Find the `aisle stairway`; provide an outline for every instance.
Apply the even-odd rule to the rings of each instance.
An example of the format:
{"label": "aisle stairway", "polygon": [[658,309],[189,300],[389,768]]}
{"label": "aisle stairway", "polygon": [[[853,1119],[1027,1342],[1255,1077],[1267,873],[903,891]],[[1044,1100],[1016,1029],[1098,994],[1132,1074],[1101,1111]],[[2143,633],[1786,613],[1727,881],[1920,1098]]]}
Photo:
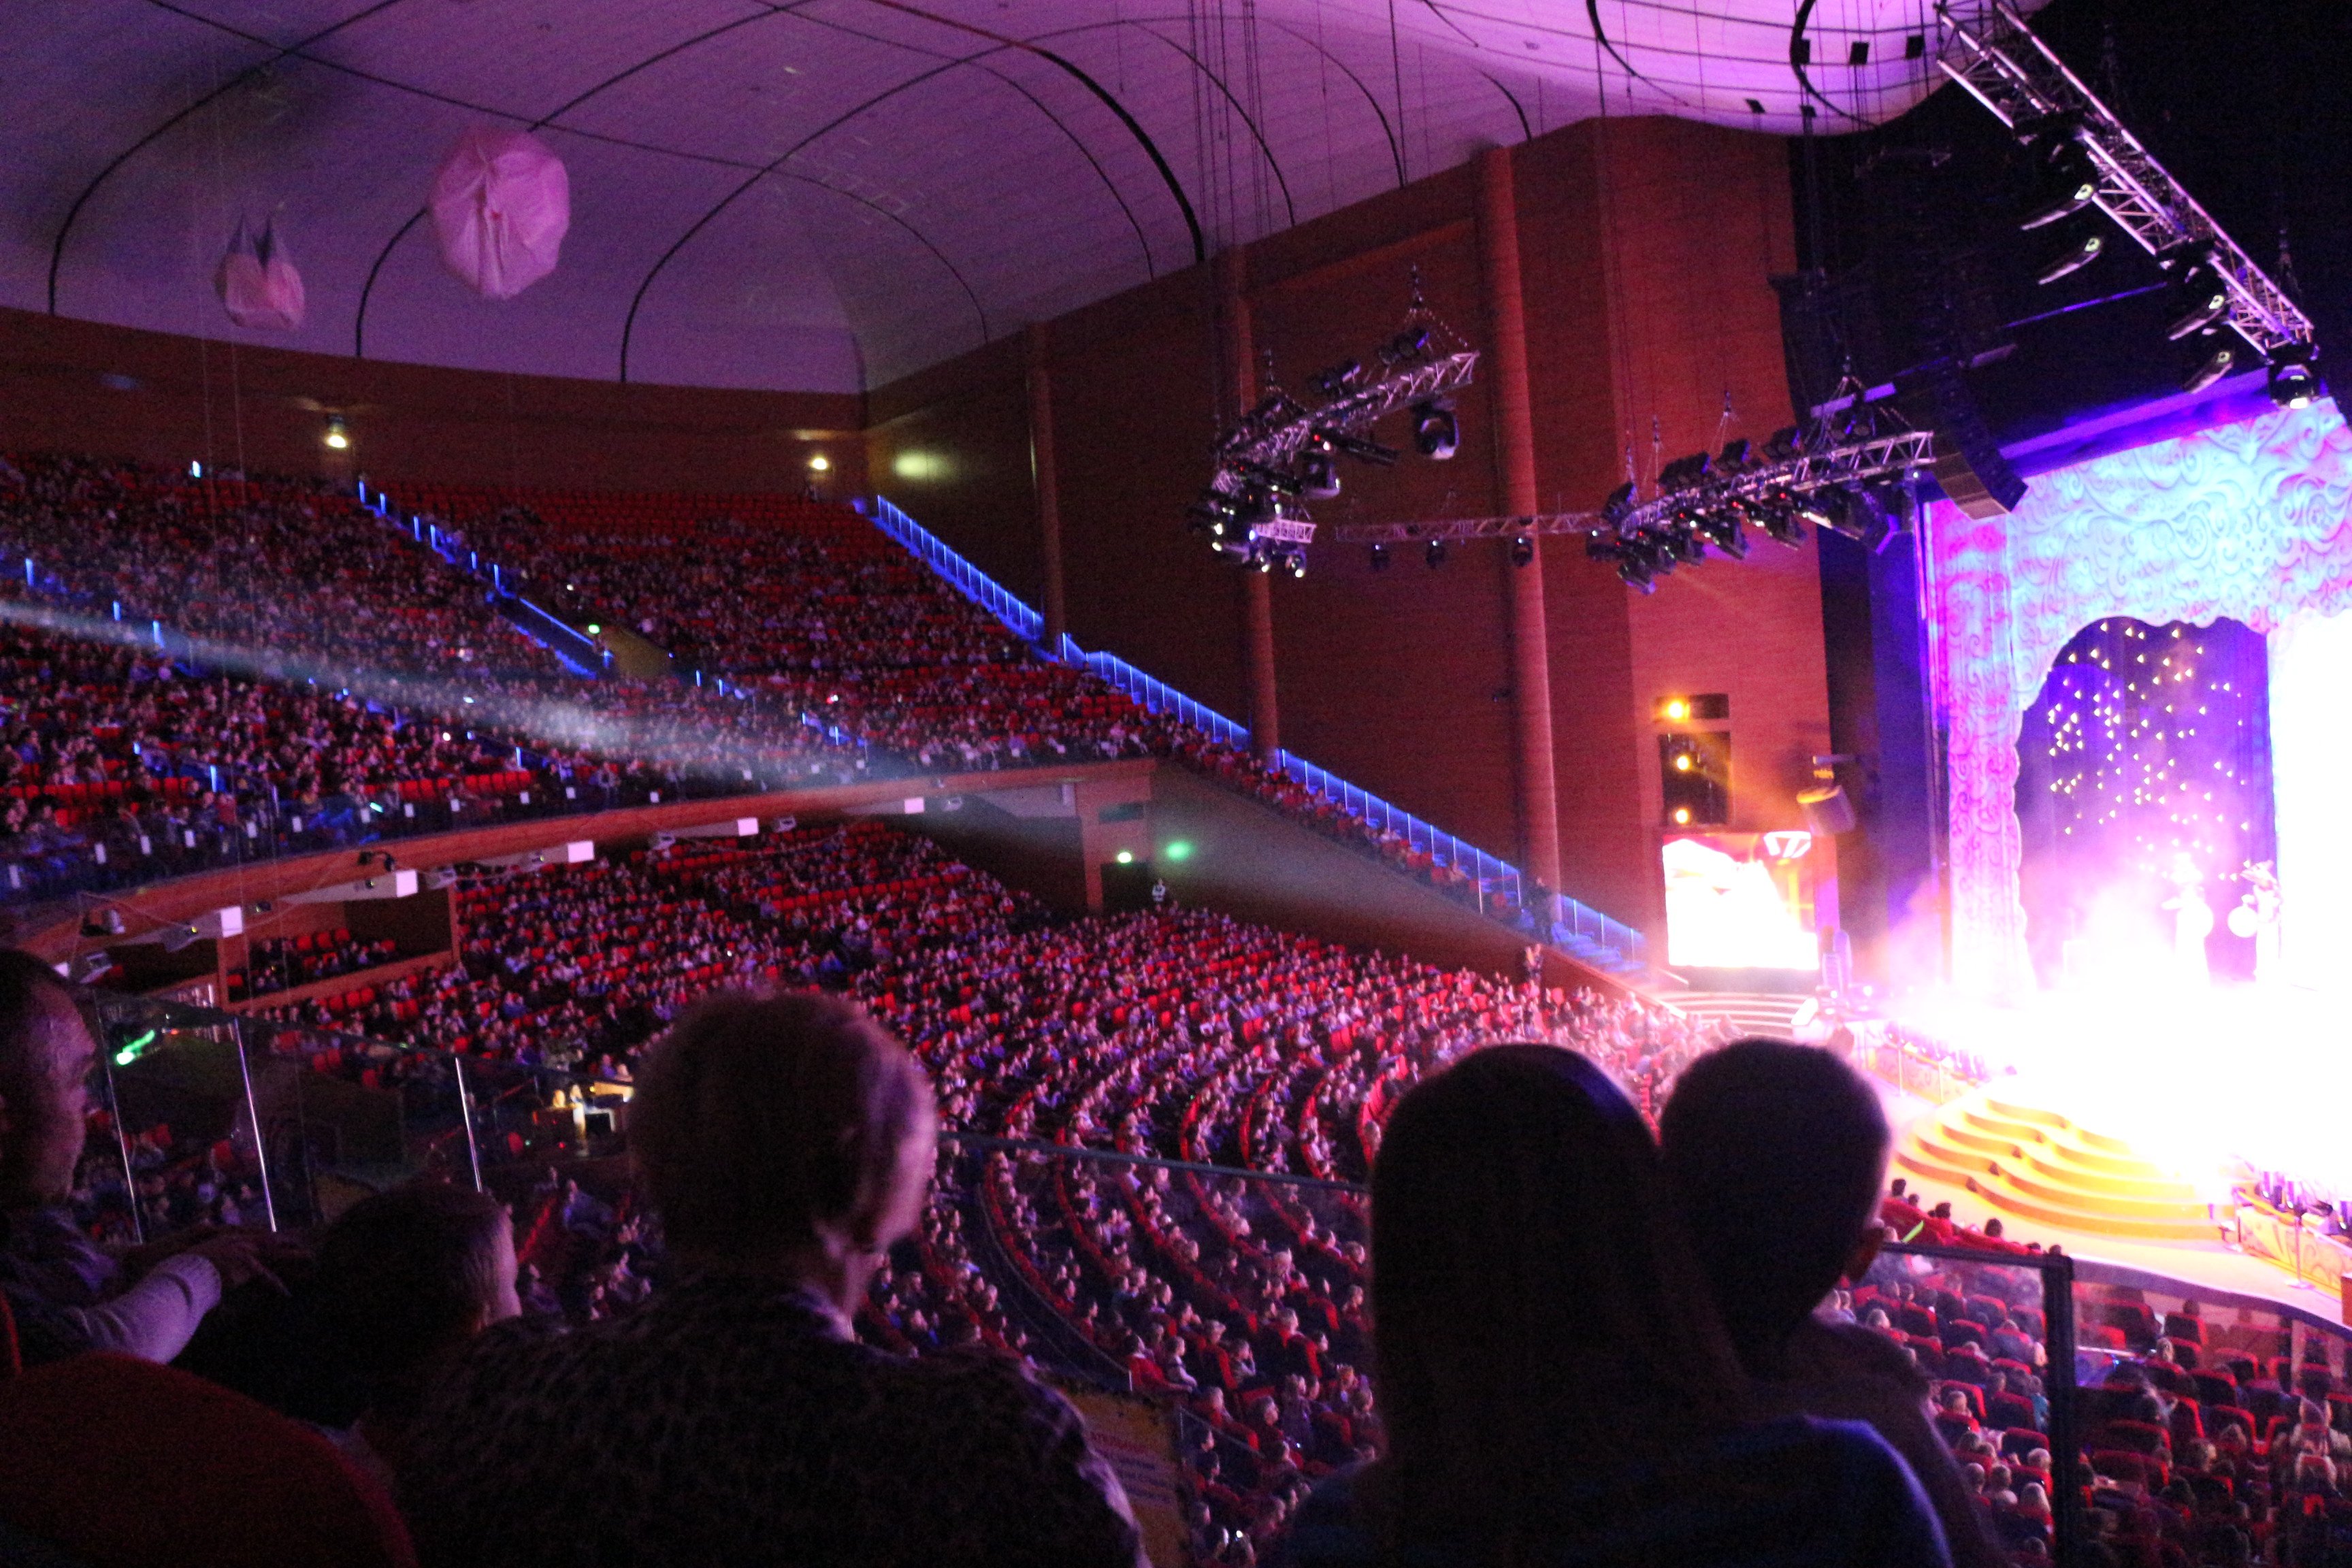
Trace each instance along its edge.
{"label": "aisle stairway", "polygon": [[1992,1089],[1977,1089],[1921,1117],[1905,1131],[1894,1159],[1897,1168],[1927,1180],[1965,1189],[2006,1214],[2044,1225],[2140,1240],[2213,1240],[2221,1225],[2189,1182],[2136,1153],[2126,1142],[2082,1128],[2057,1112],[2023,1105]]}

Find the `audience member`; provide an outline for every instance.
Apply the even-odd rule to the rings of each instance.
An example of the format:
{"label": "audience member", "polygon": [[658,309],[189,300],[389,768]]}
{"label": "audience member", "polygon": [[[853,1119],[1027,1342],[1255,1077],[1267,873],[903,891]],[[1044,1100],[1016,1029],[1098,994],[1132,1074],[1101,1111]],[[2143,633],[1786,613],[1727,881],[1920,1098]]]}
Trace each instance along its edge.
{"label": "audience member", "polygon": [[679,1277],[635,1314],[543,1342],[518,1326],[480,1335],[440,1384],[415,1430],[401,1488],[425,1563],[503,1565],[611,1561],[649,1565],[765,1563],[1139,1564],[1142,1550],[1116,1477],[1092,1452],[1076,1413],[1008,1361],[971,1355],[903,1360],[856,1342],[849,1321],[887,1252],[916,1226],[935,1155],[932,1092],[915,1059],[854,1004],[804,993],[770,999],[731,994],[701,1003],[650,1053],[631,1112],[632,1152]]}
{"label": "audience member", "polygon": [[[1754,1379],[1760,1408],[1868,1423],[1904,1458],[1935,1506],[1957,1563],[1966,1568],[1998,1568],[2005,1560],[1990,1538],[1943,1436],[1926,1416],[1928,1384],[1906,1352],[1871,1330],[1822,1321],[1813,1310],[1841,1279],[1861,1279],[1878,1245],[1877,1194],[1888,1152],[1889,1129],[1875,1092],[1855,1070],[1828,1051],[1779,1041],[1748,1038],[1702,1057],[1682,1074],[1659,1121],[1664,1166],[1740,1360]],[[1937,1420],[1976,1425],[1965,1403],[1938,1412]]]}
{"label": "audience member", "polygon": [[1948,1564],[1941,1531],[1904,1464],[1866,1426],[1792,1416],[1756,1425],[1747,1384],[1668,1196],[1648,1130],[1621,1091],[1581,1056],[1544,1046],[1504,1046],[1477,1052],[1414,1089],[1395,1111],[1372,1175],[1373,1323],[1389,1442],[1379,1462],[1325,1481],[1296,1522],[1279,1560],[1308,1568],[1384,1563],[1645,1564]]}
{"label": "audience member", "polygon": [[491,1195],[442,1184],[418,1182],[363,1199],[339,1217],[320,1239],[311,1287],[320,1320],[343,1366],[357,1384],[362,1411],[341,1440],[346,1454],[389,1482],[401,1461],[431,1372],[473,1336],[520,1314],[512,1222],[505,1205]]}
{"label": "audience member", "polygon": [[71,990],[52,969],[29,953],[0,950],[0,1289],[5,1289],[26,1365],[37,1365],[89,1351],[112,1351],[152,1361],[169,1361],[182,1350],[224,1292],[254,1279],[274,1282],[257,1238],[241,1233],[194,1231],[168,1244],[114,1258],[94,1246],[67,1209],[87,1135],[88,1077],[96,1056],[97,1041]]}

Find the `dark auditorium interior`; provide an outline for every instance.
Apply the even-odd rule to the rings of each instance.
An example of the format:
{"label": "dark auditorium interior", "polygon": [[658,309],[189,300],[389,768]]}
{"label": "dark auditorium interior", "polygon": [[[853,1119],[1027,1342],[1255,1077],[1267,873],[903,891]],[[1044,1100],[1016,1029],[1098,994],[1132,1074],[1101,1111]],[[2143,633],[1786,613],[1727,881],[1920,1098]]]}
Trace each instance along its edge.
{"label": "dark auditorium interior", "polygon": [[2318,0],[93,0],[12,17],[0,158],[0,1563],[56,1565],[1156,1564],[1160,1567],[2313,1568],[2352,1564],[2352,1171],[2335,1119],[2352,1090],[2352,844],[2339,819],[2352,660],[2352,440],[2331,384],[2352,343],[2352,9]]}

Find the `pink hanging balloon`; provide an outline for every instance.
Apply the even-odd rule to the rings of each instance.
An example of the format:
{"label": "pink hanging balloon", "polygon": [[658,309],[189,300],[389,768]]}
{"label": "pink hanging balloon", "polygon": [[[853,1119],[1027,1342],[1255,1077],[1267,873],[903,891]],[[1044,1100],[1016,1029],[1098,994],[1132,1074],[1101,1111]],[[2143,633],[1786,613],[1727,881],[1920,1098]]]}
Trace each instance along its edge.
{"label": "pink hanging balloon", "polygon": [[570,222],[568,178],[563,163],[546,145],[527,132],[478,126],[467,130],[446,158],[435,179],[428,203],[445,262],[457,277],[488,299],[509,299],[553,270]]}
{"label": "pink hanging balloon", "polygon": [[274,220],[267,224],[258,240],[254,239],[242,217],[215,276],[215,288],[232,321],[247,329],[291,331],[302,326],[307,301],[303,282],[274,230]]}

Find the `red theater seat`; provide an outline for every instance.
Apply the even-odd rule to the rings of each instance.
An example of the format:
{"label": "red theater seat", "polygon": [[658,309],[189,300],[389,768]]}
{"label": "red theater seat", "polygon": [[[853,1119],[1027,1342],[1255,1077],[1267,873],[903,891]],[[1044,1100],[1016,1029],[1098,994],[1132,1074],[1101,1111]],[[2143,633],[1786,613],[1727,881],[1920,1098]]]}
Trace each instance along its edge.
{"label": "red theater seat", "polygon": [[0,1520],[91,1568],[411,1568],[415,1561],[404,1526],[381,1491],[356,1475],[327,1439],[256,1403],[189,1373],[122,1356],[92,1353],[26,1372],[0,1388]]}

